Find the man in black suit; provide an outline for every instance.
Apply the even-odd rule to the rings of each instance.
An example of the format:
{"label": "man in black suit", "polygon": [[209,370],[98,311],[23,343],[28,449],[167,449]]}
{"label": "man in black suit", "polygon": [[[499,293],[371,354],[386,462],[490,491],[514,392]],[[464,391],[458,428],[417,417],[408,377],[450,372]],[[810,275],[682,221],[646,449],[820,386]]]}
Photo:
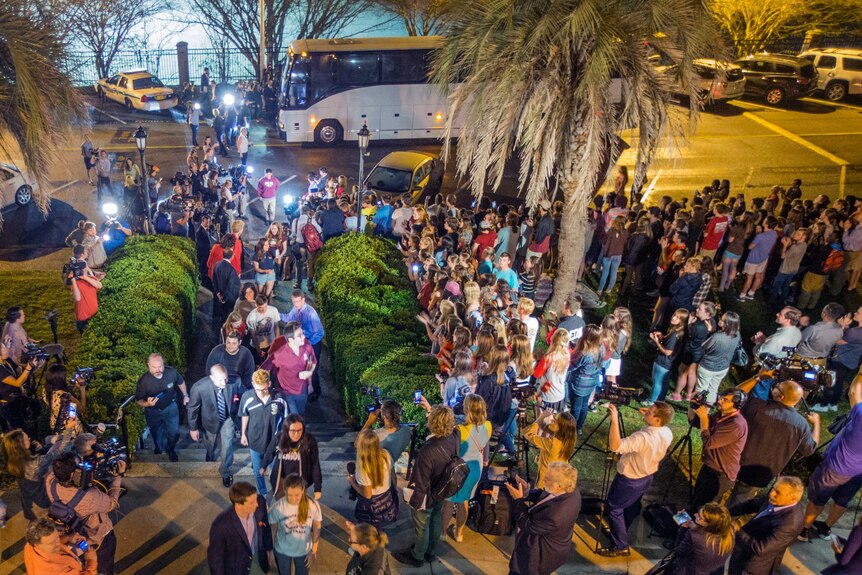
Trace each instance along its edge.
{"label": "man in black suit", "polygon": [[236,416],[239,396],[244,389],[237,383],[228,383],[226,369],[220,364],[215,364],[210,369],[210,375],[199,380],[192,386],[188,406],[188,422],[191,439],[196,442],[201,439],[201,430],[203,430],[203,439],[207,453],[207,461],[220,460],[220,470],[225,487],[230,487],[233,481],[231,470],[233,463],[233,449],[234,425],[232,418]]}
{"label": "man in black suit", "polygon": [[517,519],[519,529],[515,543],[515,548],[509,564],[509,575],[548,575],[565,563],[569,553],[575,523],[581,509],[581,496],[576,486],[578,471],[566,462],[551,462],[546,472],[544,490],[534,490],[525,496],[524,491],[529,489],[529,483],[516,476],[518,485],[505,484],[515,503],[514,513]]}
{"label": "man in black suit", "polygon": [[786,548],[802,532],[804,520],[804,509],[800,504],[804,489],[803,484],[799,478],[787,476],[778,477],[767,497],[755,498],[735,506],[730,511],[733,516],[747,515],[753,513],[757,514],[746,523],[736,520],[739,530],[736,535],[735,546],[731,557],[729,571],[730,575],[767,575],[778,573]]}
{"label": "man in black suit", "polygon": [[238,482],[229,490],[229,498],[232,505],[217,516],[211,525],[207,555],[207,560],[211,575],[244,575],[254,573],[265,573],[276,566],[273,550],[273,542],[264,498],[258,495],[255,487],[247,482]]}
{"label": "man in black suit", "polygon": [[212,315],[214,329],[219,330],[225,322],[229,313],[233,310],[235,303],[239,296],[240,288],[240,278],[230,260],[233,256],[233,247],[223,249],[223,259],[214,265],[212,281],[213,287],[213,310]]}

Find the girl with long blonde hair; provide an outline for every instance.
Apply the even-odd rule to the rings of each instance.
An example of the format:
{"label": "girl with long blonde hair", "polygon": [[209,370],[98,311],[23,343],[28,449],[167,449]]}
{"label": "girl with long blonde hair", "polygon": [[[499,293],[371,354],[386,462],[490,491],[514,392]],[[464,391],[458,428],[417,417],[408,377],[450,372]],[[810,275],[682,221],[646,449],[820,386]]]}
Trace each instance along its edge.
{"label": "girl with long blonde hair", "polygon": [[566,391],[566,374],[571,358],[569,343],[570,334],[566,329],[558,328],[553,333],[546,353],[537,364],[533,374],[536,379],[537,391],[539,392],[543,407],[557,411],[562,411],[565,405]]}
{"label": "girl with long blonde hair", "polygon": [[397,514],[397,506],[391,474],[392,462],[387,451],[381,448],[379,436],[370,428],[360,432],[356,441],[356,453],[355,474],[348,473],[348,483],[358,494],[355,513],[358,522],[371,524],[379,528],[393,521]]}

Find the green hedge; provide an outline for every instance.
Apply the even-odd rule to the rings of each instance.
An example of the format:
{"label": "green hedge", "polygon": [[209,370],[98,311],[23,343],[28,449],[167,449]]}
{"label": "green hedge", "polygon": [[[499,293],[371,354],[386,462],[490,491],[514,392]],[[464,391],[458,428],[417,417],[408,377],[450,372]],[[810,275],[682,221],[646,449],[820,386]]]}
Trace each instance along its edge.
{"label": "green hedge", "polygon": [[422,389],[432,404],[440,400],[439,385],[434,376],[437,370],[437,360],[422,354],[428,351],[429,345],[423,327],[415,318],[419,310],[414,287],[408,279],[401,255],[392,242],[359,234],[352,233],[326,242],[316,266],[318,305],[332,359],[335,382],[342,389],[348,415],[356,422],[364,421],[369,398],[360,395],[360,388],[366,386],[380,387],[383,397],[397,400],[404,406],[406,418],[415,421],[424,421],[424,412],[412,404],[413,389]]}
{"label": "green hedge", "polygon": [[[186,238],[159,236],[134,236],[111,256],[99,298],[99,311],[92,319],[82,337],[71,368],[89,366],[102,368],[88,390],[88,420],[112,423],[120,403],[135,392],[136,381],[146,370],[147,356],[153,352],[161,352],[166,363],[185,373],[187,344],[193,341],[198,281],[194,244]],[[130,443],[134,445],[145,426],[142,410],[135,405],[126,409]]]}

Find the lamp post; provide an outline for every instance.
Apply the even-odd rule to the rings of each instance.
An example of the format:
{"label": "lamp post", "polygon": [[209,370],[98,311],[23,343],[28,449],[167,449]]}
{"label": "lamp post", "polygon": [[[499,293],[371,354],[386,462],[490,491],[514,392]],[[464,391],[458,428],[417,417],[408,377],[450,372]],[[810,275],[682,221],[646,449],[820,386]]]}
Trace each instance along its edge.
{"label": "lamp post", "polygon": [[151,233],[151,228],[150,224],[151,212],[150,198],[147,187],[148,178],[145,161],[145,153],[148,135],[146,129],[140,125],[134,135],[137,148],[140,154],[141,164],[141,192],[144,198],[145,213],[144,230],[145,235]]}
{"label": "lamp post", "polygon": [[357,232],[361,234],[361,202],[363,194],[364,178],[364,157],[366,156],[371,134],[367,127],[367,121],[357,133],[360,154],[359,159],[359,184],[357,198]]}

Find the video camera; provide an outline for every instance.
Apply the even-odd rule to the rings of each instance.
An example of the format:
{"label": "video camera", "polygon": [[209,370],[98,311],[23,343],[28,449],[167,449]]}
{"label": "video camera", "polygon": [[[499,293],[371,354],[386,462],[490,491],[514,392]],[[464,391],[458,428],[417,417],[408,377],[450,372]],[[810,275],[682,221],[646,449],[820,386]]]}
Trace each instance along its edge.
{"label": "video camera", "polygon": [[373,400],[371,404],[367,406],[367,412],[371,413],[380,409],[382,405],[381,396],[381,391],[379,387],[367,386],[360,388],[360,395],[364,395],[368,396]]}
{"label": "video camera", "polygon": [[692,409],[697,409],[703,406],[709,406],[707,400],[709,392],[708,390],[704,390],[693,395],[690,401],[690,405]]}
{"label": "video camera", "polygon": [[31,343],[27,343],[21,353],[22,364],[32,361],[47,361],[52,355],[46,351],[45,347]]}
{"label": "video camera", "polygon": [[622,387],[615,384],[611,384],[604,387],[594,398],[596,402],[601,401],[606,401],[618,405],[623,405],[628,404],[632,399],[637,400],[643,395],[643,388],[636,388]]}
{"label": "video camera", "polygon": [[72,279],[79,279],[84,275],[87,265],[85,260],[79,260],[73,257],[64,266],[63,271],[63,275],[65,279],[65,285],[70,287]]}
{"label": "video camera", "polygon": [[70,379],[74,382],[77,382],[80,387],[85,387],[92,381],[95,376],[95,372],[102,368],[94,367],[78,367],[72,375]]}
{"label": "video camera", "polygon": [[92,448],[94,453],[77,466],[82,471],[80,489],[86,489],[91,486],[94,481],[106,486],[115,477],[120,475],[119,462],[128,462],[127,448],[115,436],[94,444]]}
{"label": "video camera", "polygon": [[181,171],[177,171],[174,177],[169,180],[172,185],[178,184],[185,187],[189,180],[187,175]]}
{"label": "video camera", "polygon": [[834,373],[803,358],[795,356],[779,358],[771,354],[761,354],[758,359],[762,369],[773,372],[776,381],[793,381],[799,384],[805,391],[810,392],[823,388],[829,388],[833,386],[835,381]]}

